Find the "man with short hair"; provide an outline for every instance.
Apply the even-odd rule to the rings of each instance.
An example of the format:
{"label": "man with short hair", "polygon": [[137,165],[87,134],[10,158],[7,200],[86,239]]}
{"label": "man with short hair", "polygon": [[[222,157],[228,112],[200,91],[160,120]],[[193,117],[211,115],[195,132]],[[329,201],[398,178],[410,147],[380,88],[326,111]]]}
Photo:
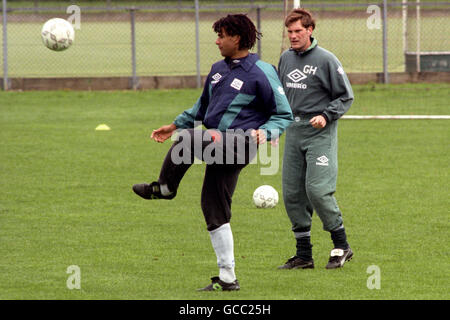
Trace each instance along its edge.
{"label": "man with short hair", "polygon": [[[178,187],[184,175],[194,161],[194,156],[206,162],[206,167],[201,198],[201,206],[219,266],[219,276],[211,278],[212,282],[201,290],[208,291],[223,290],[228,291],[239,290],[240,286],[236,278],[232,232],[230,224],[231,214],[231,202],[240,172],[256,156],[256,145],[275,140],[293,120],[292,113],[274,66],[260,60],[256,54],[249,53],[259,35],[252,21],[244,13],[225,16],[214,23],[213,28],[218,35],[216,44],[225,59],[213,64],[205,83],[203,93],[194,106],[177,116],[173,123],[161,127],[152,132],[151,139],[161,143],[170,138],[176,129],[186,129],[181,132],[167,154],[162,166],[158,180],[150,184],[142,183],[133,186],[134,192],[145,199],[173,199],[176,195]],[[208,130],[192,130],[200,121]],[[174,155],[189,161],[174,161]]]}
{"label": "man with short hair", "polygon": [[333,269],[341,267],[352,258],[353,253],[348,243],[341,212],[333,195],[336,189],[337,171],[337,128],[338,120],[350,107],[354,99],[352,88],[341,64],[334,54],[318,46],[316,39],[311,36],[315,26],[315,21],[310,13],[303,9],[293,9],[285,20],[291,47],[282,54],[279,61],[278,70],[285,92],[293,112],[295,120],[286,131],[282,178],[283,195],[286,211],[291,221],[296,243],[296,254],[279,268],[284,269],[301,269],[314,268],[314,261],[312,257],[311,230],[312,215],[314,209],[323,223],[323,229],[329,232],[334,245],[326,269]]}

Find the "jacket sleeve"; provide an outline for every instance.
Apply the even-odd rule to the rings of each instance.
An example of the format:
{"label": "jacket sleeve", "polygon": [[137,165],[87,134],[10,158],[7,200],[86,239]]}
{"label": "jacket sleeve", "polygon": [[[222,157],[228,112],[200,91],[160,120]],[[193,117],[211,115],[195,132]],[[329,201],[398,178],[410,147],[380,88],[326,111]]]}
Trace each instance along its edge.
{"label": "jacket sleeve", "polygon": [[210,76],[208,75],[207,79],[206,79],[202,94],[198,99],[196,103],[191,108],[186,110],[182,113],[176,117],[173,123],[175,124],[177,128],[183,129],[188,128],[194,128],[194,121],[203,121],[209,102],[210,98]]}
{"label": "jacket sleeve", "polygon": [[329,76],[328,89],[330,93],[331,100],[327,106],[323,113],[327,117],[327,121],[333,121],[337,120],[341,117],[348,111],[352,104],[354,99],[354,96],[352,88],[348,78],[341,64],[337,58],[333,59],[330,59],[328,63],[328,70]]}
{"label": "jacket sleeve", "polygon": [[267,90],[263,90],[263,99],[265,99],[265,104],[269,106],[270,110],[270,116],[267,122],[262,125],[259,129],[264,129],[267,133],[267,140],[275,139],[279,137],[290,124],[293,120],[293,114],[285,93],[274,66],[266,63],[259,63],[260,61],[256,63],[263,71],[266,76],[268,84]]}

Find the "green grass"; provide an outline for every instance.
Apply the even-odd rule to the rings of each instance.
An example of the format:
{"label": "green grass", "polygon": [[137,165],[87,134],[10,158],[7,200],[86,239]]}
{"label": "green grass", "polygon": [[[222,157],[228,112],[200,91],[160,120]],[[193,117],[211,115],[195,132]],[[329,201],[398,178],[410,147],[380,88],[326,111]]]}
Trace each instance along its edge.
{"label": "green grass", "polygon": [[[48,49],[42,44],[40,33],[45,17],[41,16],[42,22],[8,22],[8,64],[10,77],[112,76],[129,76],[131,72],[131,53],[130,26],[128,14],[124,13],[124,21],[95,22],[84,12],[81,22],[81,29],[75,31],[75,41],[73,46],[64,52],[54,52]],[[180,16],[179,20],[149,21],[149,18],[137,14],[136,31],[137,76],[170,75],[196,75],[195,19],[185,20]],[[313,34],[319,40],[319,45],[333,52],[342,62],[347,72],[381,72],[383,68],[382,47],[382,30],[368,30],[366,23],[368,15],[362,8],[358,15],[341,18],[322,18],[319,10],[317,27]],[[278,17],[273,15],[269,18],[263,18],[261,24],[263,34],[261,45],[262,59],[277,66],[281,50],[282,24],[282,11]],[[421,38],[421,51],[447,51],[450,46],[449,40],[441,30],[449,26],[450,20],[443,17],[434,17],[426,16],[421,19],[422,32],[433,36]],[[216,35],[211,28],[213,21],[228,12],[217,12],[217,18],[203,18],[199,25],[200,35],[200,69],[202,74],[207,74],[212,63],[222,58],[215,44]],[[401,15],[388,19],[388,71],[393,72],[401,72],[405,71],[403,49]],[[415,51],[414,25],[411,25],[409,40],[410,51]],[[254,11],[248,15],[256,22],[256,16]],[[62,11],[60,17],[66,17]]]}
{"label": "green grass", "polygon": [[[448,208],[449,150],[447,146],[450,135],[448,120],[341,120],[339,124],[339,152],[340,166],[337,197],[355,256],[343,269],[330,271],[324,269],[332,243],[316,215],[313,219],[312,239],[316,270],[279,271],[275,268],[294,253],[295,244],[283,203],[271,210],[256,210],[251,203],[252,192],[258,185],[271,184],[281,193],[281,171],[271,176],[260,176],[260,165],[250,165],[242,172],[233,200],[232,226],[235,240],[236,271],[242,290],[228,294],[195,292],[197,288],[206,285],[210,277],[217,273],[216,260],[200,208],[200,195],[204,165],[193,165],[185,177],[174,201],[145,201],[132,194],[131,185],[156,178],[164,156],[171,143],[157,144],[148,139],[151,130],[169,122],[179,113],[193,104],[201,91],[195,90],[166,91],[110,92],[0,92],[0,299],[240,299],[302,300],[307,299],[449,299],[449,231]],[[398,114],[410,107],[418,114],[448,114],[449,84],[447,85],[355,86],[356,101],[349,114]],[[81,269],[81,290],[68,290],[66,268],[77,264]],[[381,290],[369,290],[366,285],[369,275],[366,271],[371,264],[379,266],[381,273]],[[94,131],[99,123],[108,123],[112,131]]]}

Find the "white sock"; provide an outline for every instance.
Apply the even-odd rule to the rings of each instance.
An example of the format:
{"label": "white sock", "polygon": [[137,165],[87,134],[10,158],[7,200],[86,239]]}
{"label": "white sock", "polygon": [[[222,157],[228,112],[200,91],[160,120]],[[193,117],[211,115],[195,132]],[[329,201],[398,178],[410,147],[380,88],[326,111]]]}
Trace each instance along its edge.
{"label": "white sock", "polygon": [[234,267],[230,268],[219,268],[219,276],[220,280],[227,283],[231,283],[236,280],[236,276],[235,274]]}
{"label": "white sock", "polygon": [[168,189],[168,185],[166,184],[161,184],[160,187],[160,191],[163,196],[168,196],[173,193]]}
{"label": "white sock", "polygon": [[219,269],[219,278],[223,281],[229,283],[233,282],[236,278],[234,270],[235,263],[234,258],[234,245],[232,232],[229,222],[210,232],[211,242],[216,254],[217,258],[217,262]]}

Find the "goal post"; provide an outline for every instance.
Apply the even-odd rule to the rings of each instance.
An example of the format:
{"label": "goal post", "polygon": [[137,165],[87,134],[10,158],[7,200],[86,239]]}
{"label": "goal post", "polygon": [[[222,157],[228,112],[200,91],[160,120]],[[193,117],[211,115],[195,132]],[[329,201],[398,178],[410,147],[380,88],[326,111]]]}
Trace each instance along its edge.
{"label": "goal post", "polygon": [[[450,49],[444,45],[446,43],[445,32],[440,33],[430,32],[430,20],[434,18],[434,15],[430,17],[430,7],[432,10],[433,3],[426,2],[419,0],[402,0],[402,32],[403,52],[405,72],[450,72]],[[440,24],[438,19],[449,19],[438,14],[433,22],[436,25]],[[430,35],[439,40],[429,41]],[[423,38],[424,33],[428,36]]]}

